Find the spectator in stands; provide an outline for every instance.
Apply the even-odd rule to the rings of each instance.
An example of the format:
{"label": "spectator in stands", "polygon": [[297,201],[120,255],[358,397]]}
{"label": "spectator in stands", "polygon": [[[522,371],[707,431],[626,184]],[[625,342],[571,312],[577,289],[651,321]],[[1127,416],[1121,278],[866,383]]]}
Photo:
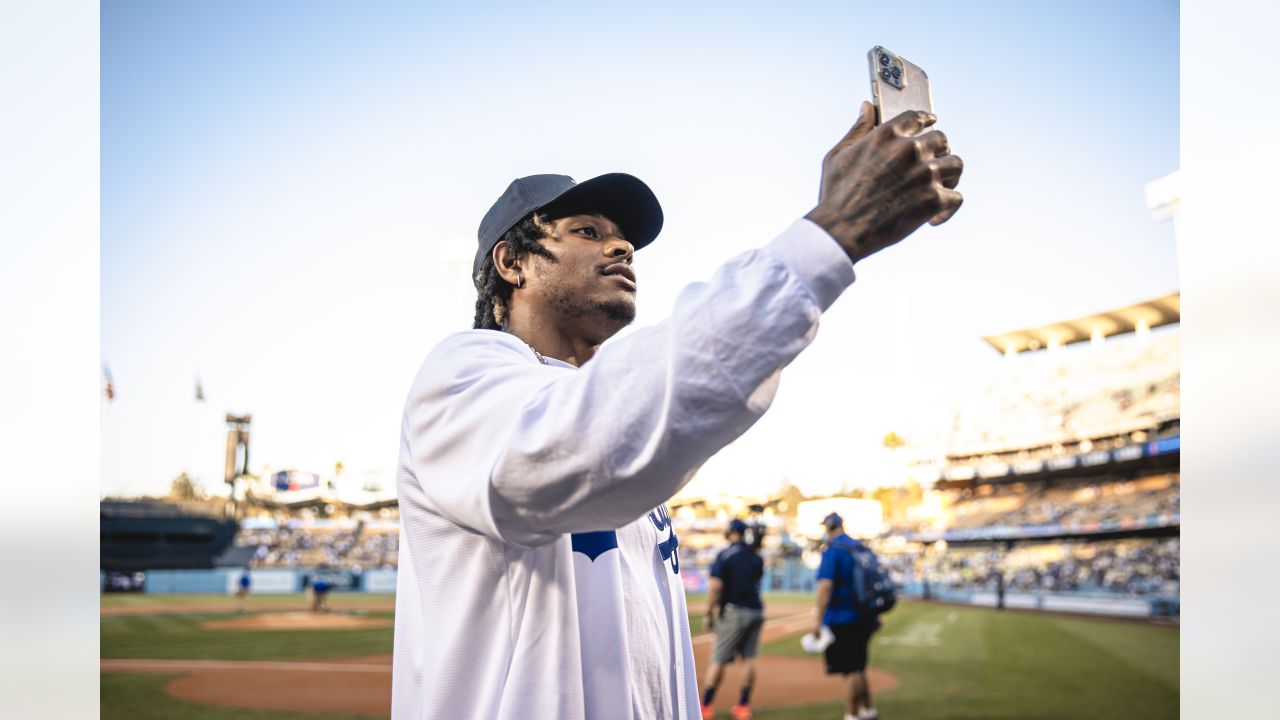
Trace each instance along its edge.
{"label": "spectator in stands", "polygon": [[759,590],[763,571],[763,561],[754,548],[744,541],[748,527],[742,520],[732,519],[725,535],[731,545],[716,556],[710,570],[708,605],[704,624],[706,629],[714,631],[716,639],[706,677],[706,684],[701,703],[702,720],[711,720],[714,716],[713,700],[723,676],[724,666],[740,656],[743,660],[746,672],[738,703],[731,710],[734,720],[747,720],[751,719],[750,698],[755,678],[755,665],[760,633],[764,620],[764,612]]}
{"label": "spectator in stands", "polygon": [[878,713],[874,706],[866,673],[869,642],[872,634],[879,626],[878,616],[862,617],[855,605],[852,581],[854,559],[851,553],[862,544],[845,533],[841,516],[832,512],[822,521],[826,531],[827,546],[818,569],[817,622],[813,636],[820,639],[822,626],[827,626],[836,639],[825,649],[826,673],[846,677],[845,720],[878,720]]}

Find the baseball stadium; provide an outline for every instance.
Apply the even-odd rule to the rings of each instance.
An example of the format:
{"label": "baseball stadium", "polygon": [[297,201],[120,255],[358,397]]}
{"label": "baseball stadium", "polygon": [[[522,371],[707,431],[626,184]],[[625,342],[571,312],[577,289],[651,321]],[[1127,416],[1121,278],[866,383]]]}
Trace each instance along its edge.
{"label": "baseball stadium", "polygon": [[[727,521],[744,518],[759,538],[766,617],[753,706],[757,718],[829,718],[841,715],[841,678],[823,675],[821,658],[804,652],[799,638],[813,627],[815,573],[822,544],[819,519],[833,510],[845,516],[850,533],[867,541],[890,571],[900,599],[871,640],[869,677],[878,708],[888,718],[1176,718],[1179,705],[1180,298],[1177,293],[1128,306],[991,335],[989,369],[930,420],[943,431],[929,447],[886,434],[884,444],[903,454],[904,476],[884,487],[815,498],[784,482],[774,493],[752,497],[677,495],[668,505],[679,546],[699,678],[714,639],[701,625],[710,563],[723,546]],[[101,717],[134,720],[275,720],[385,718],[390,713],[394,599],[401,528],[395,495],[375,485],[340,493],[331,475],[296,469],[254,469],[249,460],[250,416],[227,416],[227,497],[210,497],[180,477],[167,497],[103,500],[101,507]],[[731,691],[717,698],[718,717],[730,717]],[[736,686],[738,667],[729,665],[724,686]]]}
{"label": "baseball stadium", "polygon": [[218,3],[117,0],[96,4],[99,352],[99,708],[107,720],[358,720],[389,719],[1041,720],[1172,718],[1180,714],[1182,309],[1180,300],[1179,3],[625,3]]}

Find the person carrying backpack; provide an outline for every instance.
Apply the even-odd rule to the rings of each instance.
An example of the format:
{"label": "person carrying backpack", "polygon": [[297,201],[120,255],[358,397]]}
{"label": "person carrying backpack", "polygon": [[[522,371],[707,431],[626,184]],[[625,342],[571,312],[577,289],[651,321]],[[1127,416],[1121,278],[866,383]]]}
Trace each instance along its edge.
{"label": "person carrying backpack", "polygon": [[842,518],[835,512],[823,519],[827,542],[818,571],[817,624],[813,632],[815,643],[822,635],[822,626],[827,626],[835,639],[825,649],[826,672],[830,675],[843,675],[846,679],[845,720],[878,720],[878,713],[873,704],[866,674],[870,637],[880,625],[879,615],[891,609],[896,601],[893,585],[886,572],[879,564],[871,550],[845,533]]}

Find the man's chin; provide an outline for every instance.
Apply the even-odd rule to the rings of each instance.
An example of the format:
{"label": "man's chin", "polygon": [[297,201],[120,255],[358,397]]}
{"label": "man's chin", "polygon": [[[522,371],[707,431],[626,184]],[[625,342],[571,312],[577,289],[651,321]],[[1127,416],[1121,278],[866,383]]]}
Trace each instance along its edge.
{"label": "man's chin", "polygon": [[619,330],[634,321],[636,314],[636,306],[633,298],[625,300],[613,300],[600,303],[599,308],[606,317],[611,321],[617,323]]}

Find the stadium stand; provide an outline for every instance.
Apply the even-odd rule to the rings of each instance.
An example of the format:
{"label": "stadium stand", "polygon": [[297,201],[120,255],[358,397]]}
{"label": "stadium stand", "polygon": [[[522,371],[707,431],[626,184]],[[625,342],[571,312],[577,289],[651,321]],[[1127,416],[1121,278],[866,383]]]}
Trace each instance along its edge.
{"label": "stadium stand", "polygon": [[236,539],[237,546],[253,548],[252,561],[256,568],[300,568],[304,567],[359,568],[366,569],[396,566],[398,551],[398,522],[382,522],[375,524],[345,518],[318,524],[292,519],[266,527],[258,526],[244,527]]}
{"label": "stadium stand", "polygon": [[1179,513],[1180,484],[1177,473],[1161,473],[1142,477],[1098,476],[1064,479],[1056,482],[1022,483],[1003,485],[988,484],[952,492],[945,503],[947,514],[929,525],[917,524],[913,529],[967,529],[997,525],[1010,526],[1059,525],[1082,526]]}
{"label": "stadium stand", "polygon": [[365,568],[393,568],[398,566],[398,550],[399,530],[398,523],[382,527],[366,527],[364,533],[346,555],[347,565]]}
{"label": "stadium stand", "polygon": [[[947,416],[937,455],[917,463],[912,476],[932,478],[922,501],[891,520],[889,531],[878,542],[898,583],[952,600],[1018,593],[1028,595],[1153,598],[1152,615],[1177,616],[1180,590],[1180,393],[1178,295],[1077,320],[986,338],[1005,354]],[[1103,342],[1089,330],[1121,317],[1139,318],[1125,327],[1131,334]],[[1075,344],[1064,348],[1054,339],[1064,337]]]}
{"label": "stadium stand", "polygon": [[927,579],[939,587],[996,590],[998,583],[997,575],[1003,572],[1007,591],[1086,592],[1136,596],[1155,595],[1179,595],[1179,539],[1138,539],[1023,544],[1006,552],[991,546],[954,549],[938,554],[905,553],[894,555],[889,563],[896,580],[904,584],[919,579]]}
{"label": "stadium stand", "polygon": [[1176,326],[1144,335],[1119,338],[1093,346],[1077,346],[1008,356],[984,383],[979,384],[952,414],[945,442],[948,456],[978,458],[1011,451],[1028,453],[1039,448],[1041,457],[1058,447],[1096,438],[1147,432],[1180,416],[1180,334]]}
{"label": "stadium stand", "polygon": [[102,501],[100,505],[100,570],[114,573],[129,573],[155,569],[198,569],[213,568],[216,558],[226,550],[236,532],[236,521],[210,514],[205,506],[172,502],[136,502]]}

